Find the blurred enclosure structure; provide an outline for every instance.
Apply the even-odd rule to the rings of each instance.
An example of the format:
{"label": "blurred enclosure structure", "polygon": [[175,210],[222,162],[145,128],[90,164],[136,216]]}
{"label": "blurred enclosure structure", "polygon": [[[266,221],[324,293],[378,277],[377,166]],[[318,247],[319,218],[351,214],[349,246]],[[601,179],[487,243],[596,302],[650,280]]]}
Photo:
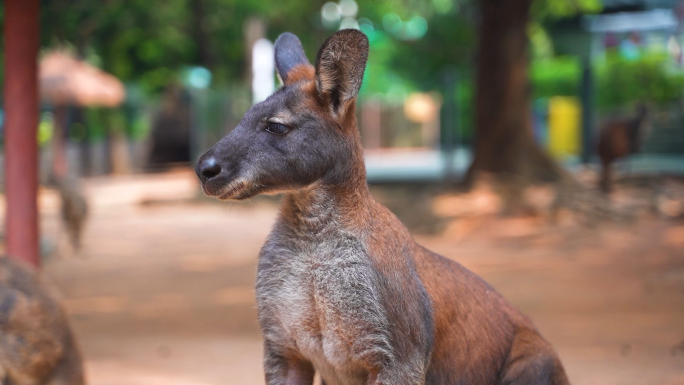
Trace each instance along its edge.
{"label": "blurred enclosure structure", "polygon": [[[519,94],[488,93],[521,107],[522,129],[578,185],[535,185],[518,194],[528,205],[519,216],[508,216],[500,187],[477,181],[469,193],[453,185],[463,179],[476,156],[480,118],[505,114],[502,110],[480,111],[478,74],[501,75],[504,65],[484,70],[478,66],[481,33],[484,6],[492,0],[111,0],[40,0],[40,107],[37,139],[40,153],[40,246],[45,272],[58,288],[83,350],[91,385],[184,384],[262,384],[261,347],[253,293],[256,256],[277,214],[276,198],[258,198],[243,205],[219,203],[202,198],[193,169],[197,157],[236,126],[248,108],[280,86],[272,64],[273,41],[286,30],[300,37],[312,64],[318,48],[333,31],[358,27],[370,38],[370,56],[356,108],[372,194],[401,218],[425,246],[459,261],[482,276],[531,317],[558,350],[574,384],[684,384],[684,223],[684,0],[508,0],[495,3],[530,5],[521,23],[524,33],[523,68],[509,84],[521,85]],[[601,131],[607,126],[630,126],[643,106],[647,112],[635,135],[635,150],[614,165],[618,187],[610,196],[598,192],[600,161],[597,149]],[[81,248],[68,246],[65,233],[73,227],[83,231]],[[502,157],[517,135],[492,140],[500,145],[491,158]],[[0,103],[0,140],[5,141],[6,93]],[[575,206],[556,208],[558,195]],[[0,25],[7,26],[5,4],[0,7]],[[517,16],[496,14],[503,23]],[[4,51],[0,51],[0,67],[7,62]]]}
{"label": "blurred enclosure structure", "polygon": [[[79,104],[60,110],[49,98],[42,98],[40,136],[45,169],[52,158],[50,145],[59,120],[64,121],[67,159],[75,173],[83,176],[136,172],[190,163],[197,155],[234,127],[254,100],[252,87],[276,82],[272,64],[264,76],[254,71],[272,56],[253,56],[251,48],[262,41],[271,41],[286,29],[300,34],[313,62],[315,49],[334,29],[350,27],[363,29],[371,41],[371,56],[359,102],[358,121],[368,156],[369,180],[442,180],[447,174],[462,175],[469,165],[474,134],[475,72],[473,57],[476,40],[474,34],[478,11],[476,2],[441,0],[395,9],[391,0],[375,5],[344,0],[340,2],[295,1],[286,6],[268,2],[258,5],[219,0],[180,1],[157,12],[155,6],[115,2],[101,7],[85,0],[72,4],[55,0],[42,2],[42,60],[47,60],[53,50],[85,61],[119,78],[126,86],[126,100],[117,108]],[[531,109],[535,139],[557,159],[569,165],[596,162],[595,143],[603,121],[633,116],[636,103],[649,104],[649,128],[639,155],[634,158],[636,170],[677,172],[677,158],[683,153],[681,98],[684,76],[682,72],[682,22],[684,7],[679,1],[584,0],[575,4],[561,0],[539,0],[529,28]]]}

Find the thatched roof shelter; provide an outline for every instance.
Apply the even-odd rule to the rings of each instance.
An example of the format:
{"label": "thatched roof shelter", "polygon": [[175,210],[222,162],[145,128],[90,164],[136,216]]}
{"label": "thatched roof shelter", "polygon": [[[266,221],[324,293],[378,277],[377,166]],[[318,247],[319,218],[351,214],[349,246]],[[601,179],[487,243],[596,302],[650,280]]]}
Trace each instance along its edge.
{"label": "thatched roof shelter", "polygon": [[125,90],[122,83],[115,77],[100,70],[83,61],[62,52],[52,52],[41,60],[39,70],[39,82],[40,94],[42,99],[55,105],[95,106],[113,107],[122,103],[125,97]]}

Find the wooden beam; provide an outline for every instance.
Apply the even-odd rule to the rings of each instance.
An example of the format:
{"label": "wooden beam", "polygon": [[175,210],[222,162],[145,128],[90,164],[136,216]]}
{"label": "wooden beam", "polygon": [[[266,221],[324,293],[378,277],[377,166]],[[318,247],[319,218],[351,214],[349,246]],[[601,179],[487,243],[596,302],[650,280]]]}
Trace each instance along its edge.
{"label": "wooden beam", "polygon": [[7,206],[6,227],[6,247],[8,255],[22,259],[38,267],[40,261],[39,247],[37,197],[38,181],[38,164],[37,131],[39,107],[38,101],[37,58],[39,43],[39,0],[5,0],[5,28],[4,33],[5,53],[4,96],[5,122],[5,190]]}

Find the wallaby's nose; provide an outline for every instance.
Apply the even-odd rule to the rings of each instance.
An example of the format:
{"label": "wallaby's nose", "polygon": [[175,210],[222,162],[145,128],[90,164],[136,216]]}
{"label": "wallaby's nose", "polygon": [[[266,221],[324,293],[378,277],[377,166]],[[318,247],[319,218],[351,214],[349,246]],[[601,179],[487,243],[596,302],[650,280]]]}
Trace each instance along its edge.
{"label": "wallaby's nose", "polygon": [[196,172],[198,176],[203,183],[206,182],[220,174],[221,170],[221,167],[213,156],[208,158],[201,160],[196,168]]}

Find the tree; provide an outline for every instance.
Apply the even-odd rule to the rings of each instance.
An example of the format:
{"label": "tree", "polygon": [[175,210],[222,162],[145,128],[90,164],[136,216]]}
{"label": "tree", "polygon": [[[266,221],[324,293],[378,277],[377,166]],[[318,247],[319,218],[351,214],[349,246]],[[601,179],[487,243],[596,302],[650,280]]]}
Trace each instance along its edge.
{"label": "tree", "polygon": [[[321,3],[311,0],[293,0],[285,2],[273,0],[253,1],[229,0],[124,0],[120,1],[64,0],[42,0],[41,17],[41,47],[71,48],[91,63],[116,76],[127,84],[136,84],[150,94],[160,94],[168,83],[178,82],[184,68],[195,65],[207,67],[212,73],[212,83],[223,87],[241,81],[245,71],[243,25],[249,17],[259,17],[268,23],[268,38],[273,40],[282,32],[289,30],[302,36],[305,45],[318,46],[323,42],[325,36],[316,32],[317,26],[311,22],[313,15],[320,10]],[[0,25],[2,22],[2,9],[0,5]]]}
{"label": "tree", "polygon": [[586,9],[596,10],[595,2],[588,0],[574,2],[567,0],[511,0],[481,0],[481,19],[479,27],[479,40],[476,57],[477,65],[475,100],[476,107],[475,116],[476,133],[475,142],[475,156],[468,172],[467,180],[472,181],[481,172],[487,172],[506,182],[512,182],[525,184],[542,181],[557,181],[565,177],[564,171],[535,143],[532,132],[530,112],[530,89],[528,75],[529,45],[527,32],[533,13],[537,19],[549,15],[566,14]]}
{"label": "tree", "polygon": [[481,21],[479,28],[479,41],[476,57],[477,62],[475,103],[476,107],[475,118],[476,131],[475,142],[475,157],[470,167],[469,178],[474,177],[477,172],[484,171],[503,177],[514,177],[526,180],[558,180],[561,175],[561,169],[536,145],[532,134],[530,116],[530,89],[528,81],[528,43],[527,28],[529,21],[532,0],[482,0]]}

